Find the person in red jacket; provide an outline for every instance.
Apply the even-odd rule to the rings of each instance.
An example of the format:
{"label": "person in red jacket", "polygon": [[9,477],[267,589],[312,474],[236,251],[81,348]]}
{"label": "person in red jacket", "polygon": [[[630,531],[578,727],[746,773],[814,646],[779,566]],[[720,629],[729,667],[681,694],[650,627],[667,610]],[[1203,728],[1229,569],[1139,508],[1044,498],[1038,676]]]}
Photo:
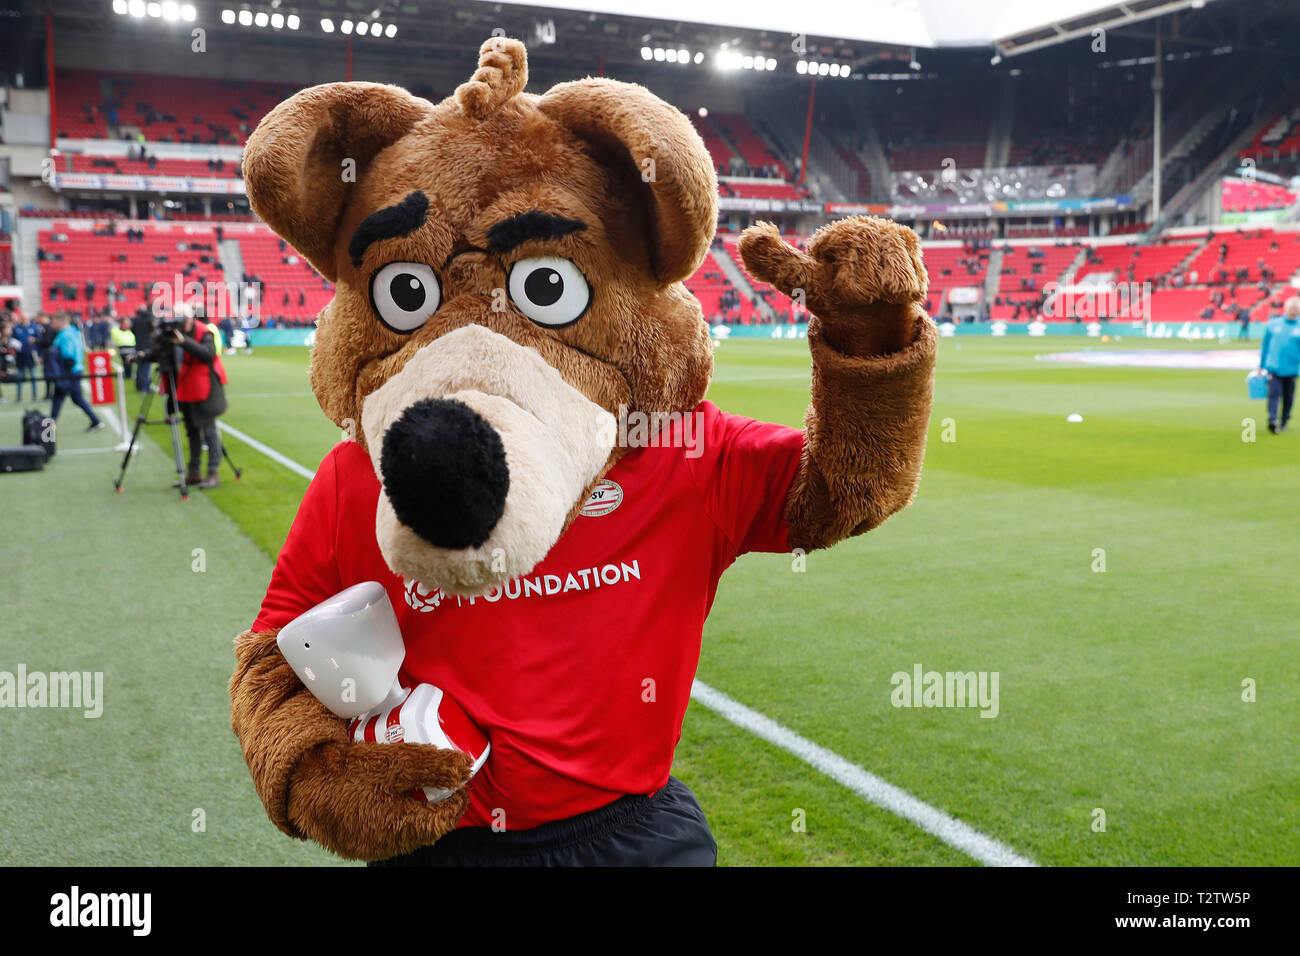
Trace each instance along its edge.
{"label": "person in red jacket", "polygon": [[[185,425],[190,450],[186,482],[205,490],[219,486],[218,471],[222,453],[222,448],[217,419],[228,407],[224,391],[227,378],[213,331],[207,323],[187,315],[179,329],[173,328],[163,334],[164,340],[181,347],[182,356],[177,375],[176,397]],[[208,446],[208,466],[206,477],[201,479],[199,469],[203,443]]]}

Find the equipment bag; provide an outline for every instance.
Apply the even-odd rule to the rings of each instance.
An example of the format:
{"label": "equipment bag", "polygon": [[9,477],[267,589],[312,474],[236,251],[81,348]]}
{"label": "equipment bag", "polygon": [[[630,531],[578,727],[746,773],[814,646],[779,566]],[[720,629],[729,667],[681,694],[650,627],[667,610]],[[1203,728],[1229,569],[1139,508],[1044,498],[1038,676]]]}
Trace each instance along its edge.
{"label": "equipment bag", "polygon": [[0,447],[0,473],[40,470],[44,468],[47,457],[44,449],[38,445]]}
{"label": "equipment bag", "polygon": [[53,457],[55,453],[55,442],[54,427],[52,422],[49,430],[50,438],[49,442],[42,439],[46,431],[45,424],[47,417],[38,410],[29,410],[23,414],[22,423],[22,442],[23,446],[34,445],[42,447],[48,457]]}

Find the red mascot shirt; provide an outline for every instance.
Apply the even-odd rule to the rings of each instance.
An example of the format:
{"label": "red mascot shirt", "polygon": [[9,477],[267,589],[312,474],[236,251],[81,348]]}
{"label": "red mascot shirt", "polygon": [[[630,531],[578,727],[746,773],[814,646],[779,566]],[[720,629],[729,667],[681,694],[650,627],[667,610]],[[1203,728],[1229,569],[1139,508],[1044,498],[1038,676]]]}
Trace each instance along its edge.
{"label": "red mascot shirt", "polygon": [[471,803],[460,825],[526,829],[598,808],[625,794],[649,794],[666,785],[697,668],[703,628],[721,573],[746,551],[783,552],[788,548],[783,509],[804,445],[802,431],[723,413],[705,401],[689,419],[693,432],[674,426],[677,447],[637,447],[614,466],[574,522],[534,571],[473,599],[410,588],[385,565],[374,536],[374,521],[380,486],[367,454],[354,442],[341,442],[327,455],[306,493],[276,566],[254,630],[277,628],[344,588],[369,579],[381,582],[389,592],[407,646],[402,682],[430,682],[444,689],[486,732],[493,750],[470,785]]}

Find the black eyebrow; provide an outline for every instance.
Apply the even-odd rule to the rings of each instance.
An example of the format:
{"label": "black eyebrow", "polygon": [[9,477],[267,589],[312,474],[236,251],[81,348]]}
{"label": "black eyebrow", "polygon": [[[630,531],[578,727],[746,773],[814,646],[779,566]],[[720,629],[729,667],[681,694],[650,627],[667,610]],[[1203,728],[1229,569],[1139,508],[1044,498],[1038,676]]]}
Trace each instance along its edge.
{"label": "black eyebrow", "polygon": [[425,194],[418,190],[412,192],[399,203],[379,210],[369,215],[361,222],[349,243],[348,251],[354,267],[360,267],[365,253],[371,244],[378,240],[408,235],[424,224],[430,204]]}
{"label": "black eyebrow", "polygon": [[524,242],[533,239],[552,239],[587,229],[586,224],[582,221],[560,217],[538,210],[534,210],[510,217],[490,227],[487,234],[489,250],[497,254],[508,252]]}

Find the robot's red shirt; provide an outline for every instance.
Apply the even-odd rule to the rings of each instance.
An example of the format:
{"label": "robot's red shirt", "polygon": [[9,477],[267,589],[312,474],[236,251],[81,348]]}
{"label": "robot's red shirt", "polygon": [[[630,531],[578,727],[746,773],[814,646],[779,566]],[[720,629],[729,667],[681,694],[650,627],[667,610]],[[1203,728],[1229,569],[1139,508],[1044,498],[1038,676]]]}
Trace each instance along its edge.
{"label": "robot's red shirt", "polygon": [[401,680],[437,684],[487,732],[492,754],[471,784],[471,802],[461,826],[487,826],[500,819],[508,829],[524,829],[598,808],[625,794],[650,794],[666,784],[699,659],[702,630],[720,576],[741,552],[788,550],[784,506],[804,446],[802,431],[727,414],[705,401],[693,415],[693,431],[673,447],[637,447],[612,468],[580,515],[534,571],[474,599],[419,591],[385,566],[373,531],[380,484],[365,452],[354,442],[341,442],[328,454],[307,490],[275,569],[254,630],[276,628],[344,588],[366,580],[380,581],[389,592],[408,649]]}

